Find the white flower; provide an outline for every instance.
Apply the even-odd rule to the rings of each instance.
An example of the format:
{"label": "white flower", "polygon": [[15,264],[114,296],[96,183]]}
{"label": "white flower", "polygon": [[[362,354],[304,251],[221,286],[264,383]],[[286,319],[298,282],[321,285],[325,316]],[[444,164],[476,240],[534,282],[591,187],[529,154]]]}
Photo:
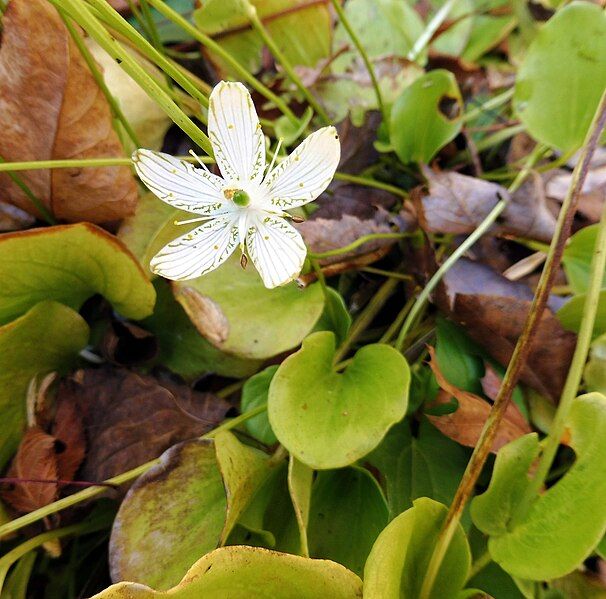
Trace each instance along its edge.
{"label": "white flower", "polygon": [[152,271],[166,278],[176,280],[196,278],[217,268],[240,246],[242,253],[246,252],[259,272],[266,287],[273,288],[293,280],[301,272],[307,249],[300,234],[284,217],[290,217],[285,210],[298,207],[314,200],[326,189],[333,177],[340,158],[340,146],[335,127],[325,127],[310,135],[285,159],[266,173],[265,141],[251,97],[241,83],[220,82],[209,96],[208,133],[222,177],[165,154],[143,149],[134,152],[133,159],[139,177],[156,196],[174,207],[200,215],[201,225],[166,245],[151,261]]}

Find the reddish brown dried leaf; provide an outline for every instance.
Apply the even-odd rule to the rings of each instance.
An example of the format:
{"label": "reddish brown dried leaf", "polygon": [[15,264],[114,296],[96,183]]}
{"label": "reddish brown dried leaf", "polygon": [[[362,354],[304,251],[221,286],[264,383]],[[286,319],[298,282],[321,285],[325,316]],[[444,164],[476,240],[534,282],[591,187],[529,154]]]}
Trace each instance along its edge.
{"label": "reddish brown dried leaf", "polygon": [[[506,366],[510,359],[517,340],[523,329],[532,299],[532,292],[524,283],[510,281],[483,265],[461,259],[446,275],[440,290],[434,299],[441,309],[453,320],[465,328],[469,336],[484,347],[496,361]],[[521,380],[555,402],[558,399],[566,377],[576,342],[576,334],[564,330],[550,309],[546,309],[543,314],[521,374]],[[557,307],[559,300],[551,299],[550,306]]]}
{"label": "reddish brown dried leaf", "polygon": [[[434,348],[428,347],[431,358],[430,366],[442,391],[438,394],[436,405],[448,404],[453,396],[458,402],[458,407],[455,412],[439,416],[427,415],[430,421],[445,435],[463,445],[471,447],[475,447],[491,408],[489,403],[475,394],[462,390],[447,381],[440,370],[436,360]],[[504,445],[517,438],[532,431],[515,404],[511,403],[507,407],[504,417],[499,426],[492,446],[491,451],[495,453]]]}
{"label": "reddish brown dried leaf", "polygon": [[62,398],[58,402],[52,434],[58,441],[55,445],[58,473],[58,478],[65,480],[72,480],[85,456],[86,444],[82,420],[81,416],[75,404],[67,398]]}
{"label": "reddish brown dried leaf", "polygon": [[[4,16],[0,63],[0,155],[7,161],[18,161],[123,156],[123,150],[112,126],[112,116],[107,102],[55,9],[46,0],[11,0]],[[85,220],[100,223],[117,220],[133,213],[137,198],[136,183],[128,167],[105,167],[101,168],[77,168],[29,171],[20,174],[33,192],[59,220],[76,221]],[[0,191],[3,199],[33,214],[37,213],[31,202],[5,173],[0,178]]]}
{"label": "reddish brown dried leaf", "polygon": [[79,371],[72,377],[63,381],[58,393],[59,400],[72,402],[82,415],[87,441],[87,455],[81,471],[83,479],[93,481],[101,481],[128,470],[156,457],[175,443],[201,435],[213,428],[222,421],[230,405],[212,394],[193,391],[187,386],[159,380],[151,376],[140,375],[123,368],[105,367],[100,369],[88,369]]}
{"label": "reddish brown dried leaf", "polygon": [[[58,479],[58,471],[55,450],[55,438],[47,434],[37,426],[26,430],[6,477],[24,479],[53,480]],[[49,504],[57,498],[57,484],[43,483],[24,483],[7,484],[2,492],[2,498],[18,511],[27,513]]]}

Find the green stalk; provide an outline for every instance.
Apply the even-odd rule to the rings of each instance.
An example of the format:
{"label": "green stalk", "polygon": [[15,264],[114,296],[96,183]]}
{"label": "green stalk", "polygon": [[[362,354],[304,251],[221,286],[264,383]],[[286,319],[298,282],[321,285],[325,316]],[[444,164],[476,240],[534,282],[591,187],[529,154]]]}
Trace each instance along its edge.
{"label": "green stalk", "polygon": [[420,593],[420,599],[426,599],[430,596],[437,576],[445,555],[459,524],[464,509],[473,492],[476,483],[490,452],[496,432],[504,414],[529,352],[532,340],[543,315],[557,270],[560,264],[566,242],[570,232],[579,196],[589,169],[590,160],[599,142],[601,132],[606,122],[606,90],[605,90],[585,139],[578,162],[574,170],[571,184],[561,208],[550,248],[524,328],[516,344],[498,393],[452,502],[437,540]]}
{"label": "green stalk", "polygon": [[276,106],[295,126],[299,126],[299,120],[285,102],[251,74],[236,60],[217,43],[211,38],[200,31],[169,6],[162,0],[148,0],[149,3],[164,16],[176,24],[201,44],[219,56],[237,73],[239,77]]}
{"label": "green stalk", "polygon": [[181,67],[176,65],[148,41],[131,25],[124,19],[104,0],[87,0],[88,4],[95,8],[101,19],[132,43],[141,53],[155,64],[168,76],[181,86],[188,94],[205,107],[208,107],[208,99],[184,72]]}
{"label": "green stalk", "polygon": [[[99,496],[107,491],[107,485],[118,486],[137,478],[159,463],[160,459],[156,458],[124,473],[103,481],[104,486],[91,486],[20,517],[0,526],[0,540],[1,538],[35,522],[62,510]],[[249,419],[267,410],[267,405],[263,404],[241,415],[223,423],[211,431],[199,437],[199,439],[212,439],[220,432],[233,429]]]}
{"label": "green stalk", "polygon": [[172,119],[186,134],[208,154],[212,156],[212,147],[208,138],[190,118],[179,108],[165,91],[154,81],[136,61],[105,29],[92,14],[88,6],[75,0],[48,0],[56,7],[65,9],[76,22],[87,31],[108,54],[118,62],[123,70],[133,78],[142,88]]}
{"label": "green stalk", "polygon": [[[26,183],[17,175],[9,171],[12,169],[5,169],[4,166],[12,163],[7,163],[0,155],[0,172],[6,171],[12,180],[23,192],[39,212],[45,221],[50,225],[56,225],[57,221],[41,200],[34,194]],[[35,161],[30,163],[22,163],[25,164],[38,164]],[[28,169],[19,169],[23,171]]]}
{"label": "green stalk", "polygon": [[334,361],[339,363],[349,351],[352,345],[366,329],[371,323],[381,309],[394,292],[400,282],[397,278],[388,278],[373,296],[355,321],[352,325],[348,335],[335,354]]}
{"label": "green stalk", "polygon": [[353,250],[370,241],[379,240],[386,240],[384,239],[394,240],[403,239],[409,235],[406,233],[377,233],[375,234],[370,234],[362,236],[353,242],[345,246],[324,252],[316,254],[310,252],[309,255],[312,259],[318,260],[346,253]]}
{"label": "green stalk", "polygon": [[446,19],[456,2],[456,0],[447,0],[436,13],[427,25],[422,33],[416,41],[413,47],[408,54],[407,59],[411,61],[415,61],[430,42],[438,29]]}
{"label": "green stalk", "polygon": [[464,114],[461,119],[461,123],[466,123],[477,118],[481,115],[505,104],[514,96],[514,89],[512,88],[489,99],[480,106],[475,107]]}
{"label": "green stalk", "polygon": [[310,105],[326,124],[331,123],[330,119],[320,104],[303,83],[284,54],[279,48],[258,16],[256,9],[249,0],[242,0],[251,23],[271,52],[276,60],[279,62],[286,73],[302,94]]}
{"label": "green stalk", "polygon": [[334,8],[341,22],[359,53],[365,65],[371,80],[375,93],[378,105],[385,123],[388,123],[389,116],[383,101],[382,96],[377,77],[372,64],[365,49],[349,21],[346,14],[341,5],[340,0],[331,0]]}
{"label": "green stalk", "polygon": [[115,118],[119,120],[127,134],[136,147],[141,147],[136,135],[115,98],[107,86],[95,60],[79,33],[72,24],[67,14],[63,11],[59,9],[59,13],[66,27],[78,49],[81,55],[85,61],[95,80],[105,97]]}
{"label": "green stalk", "polygon": [[555,416],[550,428],[548,436],[543,442],[543,450],[536,470],[517,508],[511,525],[514,526],[525,518],[532,504],[538,496],[550,470],[565,429],[567,421],[581,381],[589,350],[598,307],[603,278],[606,265],[606,205],[605,203],[601,218],[591,264],[590,278],[575,350]]}
{"label": "green stalk", "polygon": [[345,181],[369,187],[385,190],[404,199],[408,199],[409,195],[407,192],[393,185],[381,182],[371,178],[358,176],[337,172],[333,179]]}
{"label": "green stalk", "polygon": [[[4,162],[0,157],[0,172],[10,172],[28,170],[53,169],[60,168],[73,168],[121,166],[128,166],[132,165],[132,158],[121,157],[119,158],[104,158],[49,160],[14,162]],[[193,158],[192,156],[186,155],[176,157],[186,162],[197,163],[197,159]],[[214,163],[213,159],[209,157],[200,157],[202,162],[210,164]]]}

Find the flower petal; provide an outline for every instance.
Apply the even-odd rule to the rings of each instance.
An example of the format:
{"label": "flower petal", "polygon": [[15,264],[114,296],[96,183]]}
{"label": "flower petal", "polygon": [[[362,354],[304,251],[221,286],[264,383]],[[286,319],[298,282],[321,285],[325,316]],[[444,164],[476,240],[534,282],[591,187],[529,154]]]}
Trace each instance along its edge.
{"label": "flower petal", "polygon": [[167,154],[144,149],[134,151],[132,158],[137,173],[142,182],[160,199],[174,207],[183,210],[207,216],[213,216],[227,213],[233,210],[233,203],[225,199],[222,192],[225,183],[221,178],[207,171],[196,168],[192,165]]}
{"label": "flower petal", "polygon": [[287,283],[295,278],[301,271],[307,251],[302,238],[298,231],[282,218],[266,215],[253,215],[249,221],[246,241],[248,253],[267,288],[273,288]]}
{"label": "flower petal", "polygon": [[267,200],[267,208],[288,209],[303,205],[315,199],[327,188],[333,177],[340,159],[340,142],[335,128],[331,126],[322,128],[309,136],[284,160],[271,171],[263,183]]}
{"label": "flower petal", "polygon": [[261,180],[265,169],[265,147],[264,138],[255,108],[249,93],[242,83],[221,81],[213,90],[209,99],[208,122],[208,132],[218,166],[224,178],[233,184],[238,183],[243,185]]}
{"label": "flower petal", "polygon": [[218,216],[169,243],[156,254],[150,263],[151,270],[159,275],[172,280],[183,280],[196,278],[213,270],[222,264],[232,254],[238,243],[237,214]]}

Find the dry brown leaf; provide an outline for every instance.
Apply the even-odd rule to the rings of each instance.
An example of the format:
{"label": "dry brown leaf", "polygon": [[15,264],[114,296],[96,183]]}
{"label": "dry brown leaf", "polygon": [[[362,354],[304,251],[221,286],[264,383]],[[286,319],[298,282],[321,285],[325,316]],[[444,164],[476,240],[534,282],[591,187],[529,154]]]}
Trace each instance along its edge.
{"label": "dry brown leaf", "polygon": [[[458,402],[458,407],[456,411],[447,415],[436,416],[427,414],[428,419],[445,435],[463,445],[471,447],[475,447],[491,408],[489,403],[475,394],[462,390],[448,382],[442,373],[437,363],[434,348],[428,347],[431,359],[429,364],[442,391],[438,395],[434,405],[448,404],[453,396]],[[506,409],[505,414],[497,430],[491,450],[494,454],[503,446],[517,438],[531,432],[531,429],[514,403],[510,402]]]}
{"label": "dry brown leaf", "polygon": [[99,369],[87,369],[76,372],[72,377],[63,380],[58,393],[59,400],[72,402],[82,414],[87,440],[87,455],[81,472],[84,480],[101,481],[137,466],[160,455],[164,450],[178,442],[204,434],[222,421],[231,405],[211,394],[193,391],[187,386],[159,380],[151,376],[138,374],[122,368],[106,367]]}
{"label": "dry brown leaf", "polygon": [[83,427],[82,418],[75,403],[65,399],[59,399],[52,433],[56,440],[55,446],[58,471],[58,478],[65,480],[72,480],[84,458],[86,449],[86,441]]}
{"label": "dry brown leaf", "polygon": [[[32,427],[27,430],[22,439],[7,475],[8,478],[50,480],[58,480],[58,473],[55,449],[55,438],[47,434],[39,427]],[[27,513],[49,504],[57,497],[58,484],[24,482],[6,485],[2,493],[2,498],[18,511]]]}
{"label": "dry brown leaf", "polygon": [[[0,154],[6,161],[19,161],[123,156],[123,151],[112,125],[112,116],[107,102],[55,9],[45,0],[11,0],[3,18],[3,31],[0,55]],[[19,174],[36,196],[43,201],[57,219],[75,222],[83,220],[100,223],[118,220],[133,213],[137,199],[137,185],[128,167],[104,167],[100,168],[76,168],[28,171]],[[40,216],[25,195],[5,173],[0,178],[0,198],[32,214]]]}
{"label": "dry brown leaf", "polygon": [[112,363],[126,366],[146,362],[153,359],[158,354],[158,343],[156,337],[148,331],[132,323],[112,319],[105,333],[101,343],[101,351],[106,359]]}
{"label": "dry brown leaf", "polygon": [[436,172],[424,166],[423,173],[429,183],[429,193],[418,200],[416,204],[420,225],[426,232],[435,233],[468,234],[475,230],[501,198],[509,198],[509,202],[501,216],[498,224],[491,229],[492,233],[498,235],[512,235],[544,241],[551,241],[555,228],[555,218],[549,209],[542,194],[542,180],[536,178],[524,185],[511,197],[506,189],[494,183],[454,172]]}
{"label": "dry brown leaf", "polygon": [[[517,340],[523,329],[533,296],[532,291],[525,284],[508,280],[484,265],[463,259],[458,261],[445,277],[434,300],[445,314],[466,329],[468,336],[484,347],[495,360],[504,366],[508,364]],[[567,374],[576,341],[576,334],[564,330],[552,311],[548,307],[543,314],[526,362],[521,374],[521,380],[551,400],[557,402]],[[559,307],[561,298],[551,298],[548,305],[554,309]]]}

